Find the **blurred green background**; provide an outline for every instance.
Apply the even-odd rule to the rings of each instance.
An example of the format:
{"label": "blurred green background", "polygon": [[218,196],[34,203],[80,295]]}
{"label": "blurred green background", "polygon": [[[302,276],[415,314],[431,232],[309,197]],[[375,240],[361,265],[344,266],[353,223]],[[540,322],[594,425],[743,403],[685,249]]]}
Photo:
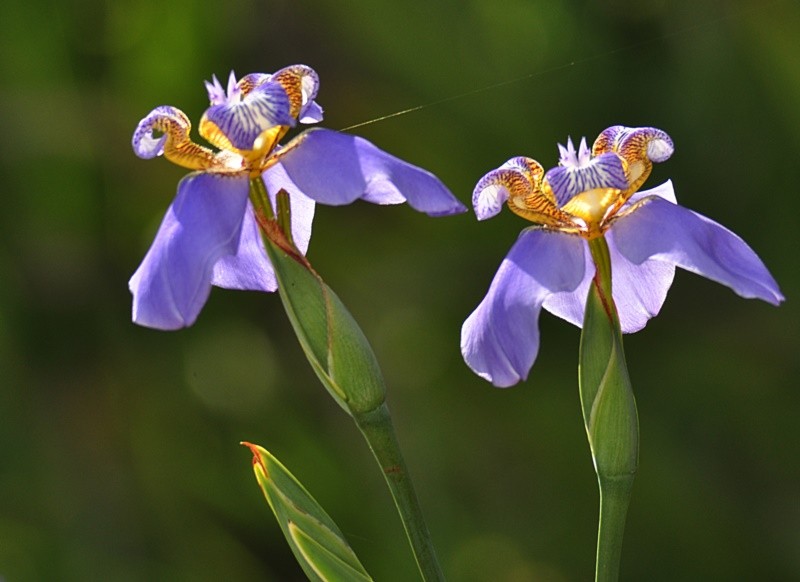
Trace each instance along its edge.
{"label": "blurred green background", "polygon": [[[319,71],[326,127],[338,129],[421,104],[440,103],[354,130],[380,147],[437,173],[466,204],[477,178],[514,155],[528,155],[548,166],[557,162],[557,141],[595,135],[610,124],[653,125],[671,133],[677,153],[654,171],[650,186],[671,177],[680,202],[723,223],[748,241],[770,268],[789,300],[777,309],[681,271],[660,316],[625,343],[640,412],[643,451],[624,544],[623,580],[784,580],[800,578],[799,339],[800,5],[795,1],[662,1],[322,0],[266,1],[32,0],[4,6],[0,27],[0,161],[3,205],[0,220],[0,580],[301,580],[301,575],[255,482],[243,438],[267,447],[297,475],[336,520],[377,581],[417,580],[414,564],[380,474],[355,428],[319,385],[302,355],[276,296],[215,290],[194,328],[171,334],[131,325],[128,283],[185,171],[162,160],[136,159],[128,143],[138,120],[159,104],[178,105],[196,124],[208,102],[202,80],[305,63]],[[527,384],[497,391],[465,368],[458,349],[460,323],[482,298],[498,265],[525,223],[508,212],[480,225],[471,214],[434,220],[409,209],[358,204],[343,208],[319,207],[309,257],[361,323],[383,365],[397,429],[448,578],[455,581],[589,580],[593,572],[597,494],[575,384],[579,330],[547,314],[541,318],[542,348]],[[483,92],[474,89],[521,79]]]}

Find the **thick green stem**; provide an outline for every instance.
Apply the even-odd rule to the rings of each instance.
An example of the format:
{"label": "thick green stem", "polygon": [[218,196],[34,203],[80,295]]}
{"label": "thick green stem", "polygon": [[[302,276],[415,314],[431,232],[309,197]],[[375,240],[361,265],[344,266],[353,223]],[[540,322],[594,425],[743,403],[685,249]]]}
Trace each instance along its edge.
{"label": "thick green stem", "polygon": [[354,415],[355,421],[365,438],[375,458],[380,466],[399,513],[423,580],[428,581],[441,581],[445,579],[439,565],[433,544],[395,434],[388,408],[385,403],[378,408],[370,412]]}
{"label": "thick green stem", "polygon": [[597,547],[596,582],[614,582],[618,577],[624,528],[634,478],[638,465],[639,438],[636,405],[625,361],[619,317],[613,300],[610,257],[607,245],[602,237],[589,242],[596,269],[596,273],[589,291],[581,341],[579,373],[580,393],[584,419],[600,490],[600,512]]}
{"label": "thick green stem", "polygon": [[618,580],[627,510],[629,505],[634,476],[630,475],[617,478],[606,478],[598,476],[600,495],[600,509],[598,531],[595,581],[600,582],[614,582]]}

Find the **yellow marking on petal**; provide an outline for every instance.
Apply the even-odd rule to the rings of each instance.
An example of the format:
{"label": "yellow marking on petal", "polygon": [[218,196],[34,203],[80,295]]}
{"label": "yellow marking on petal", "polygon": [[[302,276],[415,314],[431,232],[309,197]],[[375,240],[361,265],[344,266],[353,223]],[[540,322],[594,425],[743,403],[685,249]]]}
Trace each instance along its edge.
{"label": "yellow marking on petal", "polygon": [[211,144],[221,150],[225,150],[237,152],[239,151],[235,148],[227,137],[219,127],[213,122],[209,120],[205,114],[204,114],[199,124],[198,131],[203,138]]}
{"label": "yellow marking on petal", "polygon": [[163,147],[163,154],[165,158],[179,166],[192,170],[203,170],[215,168],[218,164],[214,152],[193,142],[188,135],[192,125],[187,116],[182,112],[175,110],[181,121],[168,116],[159,117],[152,125],[152,129],[164,133],[167,138]]}
{"label": "yellow marking on petal", "polygon": [[221,150],[220,153],[231,152],[240,156],[247,162],[247,167],[257,169],[264,165],[264,160],[272,151],[280,139],[285,135],[289,128],[284,126],[276,126],[268,128],[257,137],[252,150],[241,150],[235,147],[215,123],[207,119],[205,114],[200,122],[199,133],[210,143]]}
{"label": "yellow marking on petal", "polygon": [[611,188],[597,188],[580,193],[569,200],[561,209],[575,217],[582,219],[586,224],[589,232],[599,228],[603,221],[608,215],[610,208],[614,207],[620,197],[620,190]]}
{"label": "yellow marking on petal", "polygon": [[504,187],[510,193],[506,204],[512,212],[532,222],[557,228],[574,226],[571,217],[559,209],[555,198],[550,190],[542,190],[542,180],[545,172],[541,164],[531,158],[519,157],[511,160],[487,176],[492,176],[491,183]]}
{"label": "yellow marking on petal", "polygon": [[285,90],[289,98],[291,106],[290,111],[292,117],[297,118],[304,103],[303,86],[302,82],[305,75],[305,68],[301,67],[288,67],[273,75],[271,80],[279,83]]}
{"label": "yellow marking on petal", "polygon": [[272,152],[279,141],[287,132],[289,128],[285,126],[274,126],[263,131],[255,140],[253,150],[248,153],[247,157],[255,162],[262,160],[268,156]]}
{"label": "yellow marking on petal", "polygon": [[507,203],[510,210],[516,214],[530,221],[553,227],[573,227],[574,223],[571,216],[558,207],[551,192],[542,190],[540,180],[533,188],[528,190],[522,195],[515,195],[514,190],[508,189],[512,193]]}

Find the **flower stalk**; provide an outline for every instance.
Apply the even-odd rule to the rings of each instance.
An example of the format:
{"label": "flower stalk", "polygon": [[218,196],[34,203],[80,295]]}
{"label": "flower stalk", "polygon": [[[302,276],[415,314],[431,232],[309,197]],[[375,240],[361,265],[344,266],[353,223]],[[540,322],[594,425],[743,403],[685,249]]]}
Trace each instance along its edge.
{"label": "flower stalk", "polygon": [[291,215],[288,196],[282,190],[276,194],[277,212],[271,206],[263,183],[259,177],[250,180],[250,197],[262,235],[263,243],[277,278],[280,297],[307,358],[321,382],[334,399],[351,417],[362,434],[381,469],[398,511],[423,580],[433,582],[444,579],[414,488],[402,455],[385,399],[385,385],[377,360],[362,331],[338,297],[294,246],[289,236]]}
{"label": "flower stalk", "polygon": [[639,433],[636,405],[625,361],[619,317],[611,293],[611,264],[608,246],[604,238],[598,237],[588,243],[597,269],[588,294],[580,349],[579,384],[584,421],[599,485],[600,502],[595,581],[600,582],[612,582],[618,579],[625,522],[634,478],[638,465]]}
{"label": "flower stalk", "polygon": [[353,417],[381,469],[400,516],[423,580],[432,582],[445,580],[438,561],[429,531],[424,519],[411,479],[400,450],[387,405],[385,403],[372,411],[358,414]]}

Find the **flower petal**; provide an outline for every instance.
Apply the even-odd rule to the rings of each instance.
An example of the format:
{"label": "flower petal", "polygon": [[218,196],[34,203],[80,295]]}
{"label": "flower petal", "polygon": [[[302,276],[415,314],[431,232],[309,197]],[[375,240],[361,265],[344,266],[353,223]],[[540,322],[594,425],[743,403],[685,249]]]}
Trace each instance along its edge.
{"label": "flower petal", "polygon": [[433,216],[459,213],[467,210],[433,174],[390,155],[362,138],[325,129],[312,129],[304,132],[283,148],[277,155],[287,174],[301,191],[318,202],[331,205],[348,204],[359,198],[378,204],[393,204],[406,200],[412,208]]}
{"label": "flower petal", "polygon": [[671,263],[729,287],[744,298],[758,298],[777,306],[784,299],[777,284],[755,252],[738,236],[723,226],[697,213],[661,198],[655,197],[643,201],[631,212],[618,218],[612,228],[619,253],[636,265],[650,259]]}
{"label": "flower petal", "polygon": [[550,186],[558,204],[562,206],[573,197],[587,191],[597,189],[610,189],[625,190],[629,187],[621,159],[615,153],[606,153],[593,158],[583,165],[573,166],[558,166],[551,169],[545,174],[545,180]]}
{"label": "flower petal", "polygon": [[177,196],[165,216],[153,243],[140,266],[128,283],[133,296],[133,322],[144,326],[167,330],[189,326],[194,322],[209,295],[214,265],[221,256],[235,253],[240,239],[242,224],[248,199],[248,180],[246,175],[195,173],[187,176],[179,183]]}
{"label": "flower petal", "polygon": [[[207,109],[201,122],[201,134],[212,143],[219,144],[215,136],[214,126],[228,141],[234,147],[240,150],[252,150],[256,140],[264,131],[277,126],[294,126],[295,120],[291,113],[291,102],[283,87],[277,82],[266,82],[259,85],[246,94],[241,100],[237,98],[218,105],[213,105]],[[208,122],[214,125],[209,127]]]}
{"label": "flower petal", "polygon": [[322,109],[315,101],[319,86],[319,79],[317,73],[310,67],[298,64],[286,67],[275,72],[270,79],[281,84],[289,96],[292,106],[292,114],[302,123],[314,123],[322,120]]}
{"label": "flower petal", "polygon": [[315,209],[315,201],[305,195],[289,177],[282,165],[278,163],[270,167],[262,176],[267,191],[274,207],[276,207],[276,195],[282,189],[288,193],[290,198],[292,223],[292,235],[295,244],[304,255],[307,250],[311,236],[312,225]]}
{"label": "flower petal", "polygon": [[[164,145],[169,135],[173,134],[188,140],[188,135],[191,125],[187,117],[183,112],[172,106],[160,106],[151,111],[148,115],[139,122],[132,138],[132,146],[136,155],[143,159],[150,159],[162,155],[164,151]],[[162,133],[158,138],[153,136],[153,130]]]}
{"label": "flower petal", "polygon": [[539,346],[538,316],[543,302],[554,293],[573,291],[584,278],[585,264],[582,249],[587,245],[582,238],[552,231],[531,228],[523,231],[495,275],[486,297],[464,323],[461,335],[461,349],[465,361],[474,372],[499,387],[510,386],[526,378],[535,360]]}
{"label": "flower petal", "polygon": [[240,234],[236,247],[235,254],[227,254],[220,257],[214,264],[211,283],[221,288],[273,292],[277,290],[277,281],[271,264],[264,249],[259,228],[255,218],[252,205],[248,199]]}
{"label": "flower petal", "polygon": [[621,212],[624,214],[624,209],[643,199],[652,196],[656,196],[664,199],[676,205],[677,201],[671,180],[667,180],[667,181],[651,189],[635,192],[628,200]]}
{"label": "flower petal", "polygon": [[[139,158],[149,159],[163,155],[169,160],[183,167],[193,170],[201,170],[220,167],[220,162],[217,156],[210,150],[191,141],[189,135],[191,124],[187,116],[179,109],[169,106],[160,106],[151,111],[147,116],[140,121],[132,137],[132,145],[135,153]],[[154,138],[153,131],[163,134]]]}
{"label": "flower petal", "polygon": [[520,156],[510,159],[498,168],[487,173],[478,182],[473,190],[472,201],[477,220],[484,220],[492,217],[499,213],[503,206],[510,198],[523,201],[537,195],[547,203],[547,199],[540,195],[540,182],[544,171],[540,164],[532,159]]}
{"label": "flower petal", "polygon": [[[639,265],[632,263],[617,251],[612,231],[606,237],[611,259],[612,271],[612,293],[620,319],[621,328],[624,333],[633,333],[643,328],[649,319],[658,314],[665,300],[674,276],[674,266],[657,260],[648,260]],[[595,269],[588,246],[583,246],[583,259],[585,263],[584,277],[578,286],[572,291],[555,293],[547,297],[543,304],[545,310],[581,328],[584,320],[585,308],[589,287],[594,277]]]}

